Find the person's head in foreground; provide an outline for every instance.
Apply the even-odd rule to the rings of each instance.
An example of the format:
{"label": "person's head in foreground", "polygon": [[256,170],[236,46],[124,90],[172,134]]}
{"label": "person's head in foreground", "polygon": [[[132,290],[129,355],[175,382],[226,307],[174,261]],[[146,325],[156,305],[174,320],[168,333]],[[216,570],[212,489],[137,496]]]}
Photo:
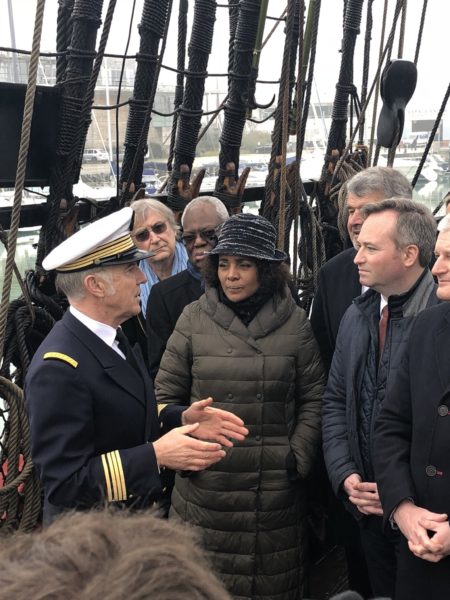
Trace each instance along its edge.
{"label": "person's head in foreground", "polygon": [[229,596],[211,570],[202,552],[193,540],[193,534],[191,530],[158,518],[147,512],[134,513],[105,511],[93,511],[82,513],[72,513],[64,516],[42,531],[31,534],[16,534],[4,541],[0,548],[0,600],[50,600],[124,600],[230,600]]}

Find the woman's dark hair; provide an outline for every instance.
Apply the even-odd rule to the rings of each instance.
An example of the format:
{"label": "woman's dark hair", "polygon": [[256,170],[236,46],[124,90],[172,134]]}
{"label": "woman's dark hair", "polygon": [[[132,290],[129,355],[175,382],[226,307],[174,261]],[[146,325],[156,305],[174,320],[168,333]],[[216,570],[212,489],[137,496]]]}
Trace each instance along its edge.
{"label": "woman's dark hair", "polygon": [[[258,274],[258,278],[261,288],[269,291],[273,295],[277,293],[284,297],[285,295],[285,286],[292,278],[288,265],[284,263],[247,258],[256,264]],[[206,284],[212,287],[219,288],[220,284],[218,276],[218,265],[220,255],[210,255],[205,258],[202,267],[202,271]]]}

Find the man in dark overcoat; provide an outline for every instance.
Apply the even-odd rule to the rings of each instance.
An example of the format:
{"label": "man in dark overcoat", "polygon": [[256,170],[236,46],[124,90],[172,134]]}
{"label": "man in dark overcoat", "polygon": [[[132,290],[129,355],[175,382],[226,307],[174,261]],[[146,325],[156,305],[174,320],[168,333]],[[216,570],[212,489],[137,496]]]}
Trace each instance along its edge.
{"label": "man in dark overcoat", "polygon": [[447,600],[450,596],[450,528],[448,518],[450,507],[450,271],[450,216],[446,216],[440,223],[435,252],[436,259],[432,272],[438,281],[437,296],[445,302],[418,315],[412,330],[406,355],[392,386],[388,391],[376,428],[374,458],[375,473],[384,513],[385,528],[398,527],[402,534],[396,586],[395,600]]}
{"label": "man in dark overcoat", "polygon": [[25,398],[30,421],[32,458],[39,471],[44,490],[44,525],[66,509],[87,509],[102,503],[113,503],[126,507],[146,507],[157,501],[163,490],[165,468],[197,471],[213,464],[226,455],[220,445],[233,445],[229,438],[243,439],[246,433],[242,421],[230,413],[212,408],[210,397],[181,412],[172,406],[162,410],[158,418],[152,383],[137,349],[131,349],[119,325],[140,310],[140,285],[146,279],[136,263],[149,255],[138,251],[130,234],[133,213],[131,208],[125,208],[82,229],[53,250],[43,261],[43,268],[57,271],[56,285],[68,298],[70,305],[62,320],[58,322],[36,352],[25,381]]}
{"label": "man in dark overcoat", "polygon": [[428,267],[434,248],[436,236],[436,223],[431,213],[425,206],[407,199],[396,198],[366,205],[362,211],[364,222],[358,239],[359,249],[355,258],[361,283],[371,289],[353,301],[342,319],[323,403],[323,444],[325,461],[333,490],[359,523],[361,541],[368,568],[373,594],[377,596],[392,597],[395,589],[397,532],[383,530],[382,511],[374,475],[373,431],[391,381],[400,365],[407,346],[415,315],[437,303],[435,283]]}
{"label": "man in dark overcoat", "polygon": [[[314,298],[310,319],[326,370],[329,371],[336,343],[339,326],[343,315],[354,299],[367,290],[359,281],[358,269],[354,262],[358,237],[362,224],[361,211],[366,204],[393,197],[402,197],[409,198],[413,195],[411,185],[405,176],[393,168],[376,166],[364,170],[356,174],[347,182],[345,202],[343,209],[348,235],[351,245],[323,265],[319,272],[318,288]],[[359,531],[355,522],[336,500],[331,497],[330,520],[338,543],[344,546],[348,567],[348,575],[350,587],[358,591],[364,596],[370,595],[370,587],[367,569],[359,538]]]}

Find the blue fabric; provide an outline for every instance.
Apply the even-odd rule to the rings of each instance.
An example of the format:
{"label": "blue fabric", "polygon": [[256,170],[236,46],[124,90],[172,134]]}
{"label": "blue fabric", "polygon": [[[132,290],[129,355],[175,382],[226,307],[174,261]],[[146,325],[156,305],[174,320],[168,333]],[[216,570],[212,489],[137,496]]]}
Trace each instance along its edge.
{"label": "blue fabric", "polygon": [[[147,282],[140,285],[141,293],[141,309],[144,316],[146,315],[147,303],[152,286],[160,280],[151,267],[150,263],[145,259],[139,262],[139,268],[143,271],[147,278]],[[173,262],[171,275],[174,275],[186,269],[187,268],[188,258],[186,250],[184,246],[181,242],[176,242],[175,253]]]}
{"label": "blue fabric", "polygon": [[187,270],[191,276],[195,279],[199,281],[203,281],[203,278],[199,270],[196,269],[193,264],[189,261],[187,263]]}

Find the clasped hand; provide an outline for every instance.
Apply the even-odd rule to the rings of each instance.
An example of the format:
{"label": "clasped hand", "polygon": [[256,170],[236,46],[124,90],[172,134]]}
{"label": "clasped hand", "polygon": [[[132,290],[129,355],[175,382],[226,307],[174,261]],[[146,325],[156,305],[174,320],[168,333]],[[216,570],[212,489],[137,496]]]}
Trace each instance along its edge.
{"label": "clasped hand", "polygon": [[[434,513],[423,508],[417,506],[405,499],[397,508],[394,513],[394,520],[408,541],[409,548],[414,555],[430,562],[437,562],[446,556],[450,554],[450,528],[447,514],[443,513]],[[431,538],[430,532],[434,533]]]}

